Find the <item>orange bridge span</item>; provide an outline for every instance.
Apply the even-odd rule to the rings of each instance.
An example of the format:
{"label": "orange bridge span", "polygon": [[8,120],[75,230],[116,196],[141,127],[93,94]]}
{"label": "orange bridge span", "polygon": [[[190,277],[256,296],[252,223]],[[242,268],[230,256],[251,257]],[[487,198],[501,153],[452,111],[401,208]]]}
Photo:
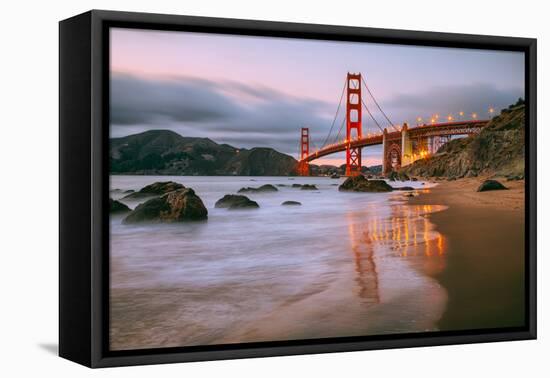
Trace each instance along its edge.
{"label": "orange bridge span", "polygon": [[[489,120],[478,120],[476,114],[471,114],[474,119],[466,120],[455,120],[453,116],[449,115],[448,122],[436,122],[437,116],[431,119],[430,123],[409,127],[408,123],[398,126],[394,125],[380,107],[361,75],[348,73],[338,108],[334,120],[336,120],[345,93],[346,97],[346,109],[340,131],[346,126],[346,138],[332,143],[327,143],[333,126],[322,147],[314,150],[310,150],[310,127],[301,127],[300,150],[300,158],[298,164],[298,174],[303,175],[309,175],[309,163],[315,160],[335,153],[346,152],[346,176],[352,176],[360,174],[361,168],[361,150],[365,147],[377,145],[383,145],[382,165],[384,174],[410,164],[415,161],[435,153],[440,146],[448,142],[452,136],[477,134],[489,123]],[[361,95],[364,87],[380,111],[391,125],[391,129],[381,127],[367,107]],[[370,116],[378,128],[377,132],[369,132],[363,135],[363,109]],[[462,119],[464,114],[460,112]]]}

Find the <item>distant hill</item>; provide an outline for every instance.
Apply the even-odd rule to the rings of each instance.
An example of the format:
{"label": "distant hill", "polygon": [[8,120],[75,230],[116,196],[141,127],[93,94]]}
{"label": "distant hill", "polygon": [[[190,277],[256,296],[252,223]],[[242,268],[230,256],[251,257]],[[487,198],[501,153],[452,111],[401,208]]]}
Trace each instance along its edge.
{"label": "distant hill", "polygon": [[110,140],[111,173],[120,174],[177,175],[216,175],[285,176],[295,174],[297,161],[292,157],[268,148],[239,149],[226,144],[219,144],[207,138],[184,137],[170,130],[151,130],[145,132]]}
{"label": "distant hill", "polygon": [[434,156],[429,158],[420,160],[401,169],[402,172],[415,176],[432,177],[450,177],[457,178],[477,176],[481,174],[493,174],[517,179],[524,177],[525,163],[525,107],[521,98],[518,103],[502,110],[501,114],[493,118],[490,122],[479,134],[468,137],[453,140],[442,146]]}

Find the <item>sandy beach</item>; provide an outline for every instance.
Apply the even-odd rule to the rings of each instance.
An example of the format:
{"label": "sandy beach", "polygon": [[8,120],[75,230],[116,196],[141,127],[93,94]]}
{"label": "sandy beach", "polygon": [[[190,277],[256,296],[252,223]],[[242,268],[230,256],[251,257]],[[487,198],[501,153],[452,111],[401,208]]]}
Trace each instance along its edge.
{"label": "sandy beach", "polygon": [[509,190],[477,192],[477,188],[484,179],[479,177],[452,181],[441,181],[437,187],[425,191],[418,196],[410,199],[410,205],[442,205],[449,206],[447,210],[428,215],[437,230],[446,236],[448,243],[447,267],[440,272],[434,273],[434,277],[447,289],[449,299],[446,310],[438,324],[440,330],[452,330],[520,326],[524,324],[524,225],[524,181],[501,181]]}

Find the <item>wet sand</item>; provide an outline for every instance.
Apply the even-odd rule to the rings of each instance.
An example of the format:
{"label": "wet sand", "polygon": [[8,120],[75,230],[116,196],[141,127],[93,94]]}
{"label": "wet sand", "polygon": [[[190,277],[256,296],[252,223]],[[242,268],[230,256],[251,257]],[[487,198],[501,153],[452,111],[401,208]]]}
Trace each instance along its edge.
{"label": "wet sand", "polygon": [[439,232],[445,235],[448,241],[447,266],[440,272],[434,273],[434,277],[447,289],[448,298],[447,308],[438,324],[440,330],[453,330],[523,326],[525,314],[524,303],[525,288],[524,211],[524,181],[500,181],[511,190],[491,191],[479,193],[475,191],[484,178],[473,178],[454,181],[442,181],[438,186],[410,199],[409,203],[415,205],[442,205],[449,206],[447,210],[428,215],[431,221]]}

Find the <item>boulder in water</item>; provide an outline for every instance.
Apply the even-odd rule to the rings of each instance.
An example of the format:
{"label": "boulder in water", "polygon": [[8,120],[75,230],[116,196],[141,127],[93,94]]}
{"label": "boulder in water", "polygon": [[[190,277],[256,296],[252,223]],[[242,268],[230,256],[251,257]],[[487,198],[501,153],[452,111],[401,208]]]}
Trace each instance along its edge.
{"label": "boulder in water", "polygon": [[130,194],[123,198],[130,199],[138,199],[142,198],[158,196],[177,190],[186,188],[181,184],[170,181],[165,182],[156,182],[152,184],[146,186],[142,188],[138,191]]}
{"label": "boulder in water", "polygon": [[302,204],[300,202],[296,201],[285,201],[280,205],[285,206],[301,206]]}
{"label": "boulder in water", "polygon": [[383,180],[367,180],[364,176],[360,175],[353,177],[349,177],[345,180],[343,184],[339,186],[339,191],[371,192],[390,192],[394,189]]}
{"label": "boulder in water", "polygon": [[486,180],[478,187],[477,192],[491,191],[494,190],[505,190],[509,189],[507,188],[498,181],[494,180]]}
{"label": "boulder in water", "polygon": [[256,193],[275,192],[279,190],[274,186],[270,184],[266,184],[257,188],[251,187],[246,187],[242,188],[237,192],[240,193]]}
{"label": "boulder in water", "polygon": [[318,190],[318,189],[315,185],[311,184],[303,184],[300,189],[303,190]]}
{"label": "boulder in water", "polygon": [[191,188],[185,188],[172,191],[159,197],[151,199],[137,206],[124,220],[125,224],[142,222],[161,223],[168,223],[197,220],[206,220],[208,212],[202,201]]}
{"label": "boulder in water", "polygon": [[128,206],[121,202],[111,198],[109,199],[110,207],[110,214],[119,214],[124,213],[132,211],[131,210]]}
{"label": "boulder in water", "polygon": [[251,200],[247,197],[243,195],[239,195],[227,194],[222,198],[218,200],[215,204],[215,208],[226,208],[231,210],[235,209],[258,208],[260,207],[257,202]]}

